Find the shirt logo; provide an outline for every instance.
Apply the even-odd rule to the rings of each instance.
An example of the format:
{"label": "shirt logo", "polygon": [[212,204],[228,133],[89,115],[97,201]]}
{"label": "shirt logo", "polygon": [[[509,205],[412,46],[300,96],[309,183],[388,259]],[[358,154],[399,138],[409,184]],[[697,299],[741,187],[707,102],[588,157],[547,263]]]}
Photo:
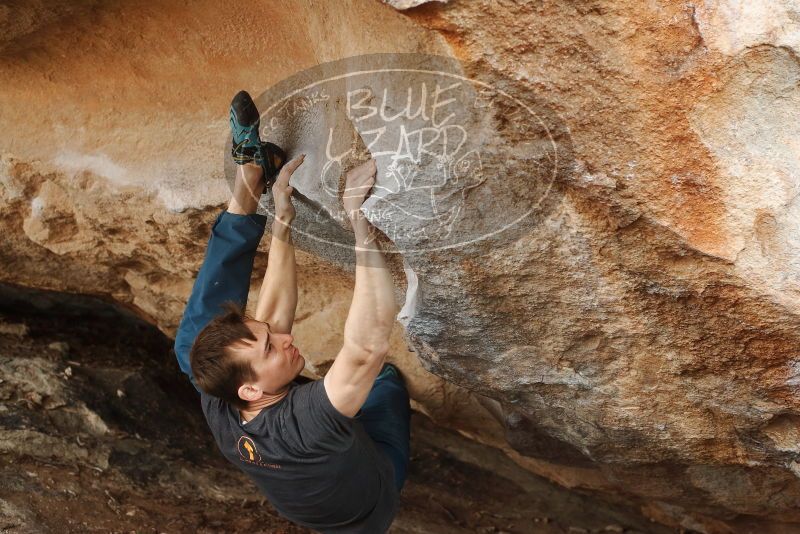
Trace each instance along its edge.
{"label": "shirt logo", "polygon": [[261,458],[258,452],[255,444],[253,440],[246,436],[242,436],[238,442],[238,449],[241,459],[250,462],[260,462]]}
{"label": "shirt logo", "polygon": [[283,467],[279,464],[263,462],[261,456],[258,451],[255,443],[249,436],[241,436],[237,444],[237,448],[239,453],[240,459],[244,462],[263,467],[274,469],[280,469]]}

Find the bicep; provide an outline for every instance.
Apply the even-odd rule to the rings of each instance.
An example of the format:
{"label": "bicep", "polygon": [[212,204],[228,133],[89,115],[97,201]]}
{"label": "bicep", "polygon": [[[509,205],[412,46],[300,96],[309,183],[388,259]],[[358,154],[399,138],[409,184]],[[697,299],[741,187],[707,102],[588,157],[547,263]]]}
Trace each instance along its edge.
{"label": "bicep", "polygon": [[323,379],[326,392],[332,405],[341,413],[348,417],[354,417],[362,407],[383,365],[385,357],[362,357],[353,350],[343,347],[329,370]]}

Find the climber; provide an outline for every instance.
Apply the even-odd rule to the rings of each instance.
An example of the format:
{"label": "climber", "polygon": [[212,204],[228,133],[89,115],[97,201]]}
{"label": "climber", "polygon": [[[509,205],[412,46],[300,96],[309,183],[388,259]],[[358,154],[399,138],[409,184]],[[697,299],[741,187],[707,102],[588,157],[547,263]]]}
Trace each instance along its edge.
{"label": "climber", "polygon": [[[199,391],[202,409],[221,453],[252,479],[280,514],[296,523],[323,532],[385,532],[395,517],[409,462],[410,410],[407,389],[396,367],[385,362],[395,311],[393,283],[382,252],[372,237],[375,230],[359,210],[375,181],[376,165],[372,159],[347,172],[343,203],[356,236],[355,290],[345,325],[343,346],[322,380],[301,381],[305,362],[291,334],[298,299],[295,254],[290,228],[295,217],[289,180],[304,159],[304,154],[288,161],[280,147],[259,140],[259,114],[250,96],[242,90],[231,103],[232,152],[237,169],[233,194],[228,207],[214,222],[206,253],[176,336],[175,353],[181,368]],[[254,259],[268,218],[256,213],[260,197],[266,185],[271,183],[275,209],[267,268],[253,316],[243,315]]]}

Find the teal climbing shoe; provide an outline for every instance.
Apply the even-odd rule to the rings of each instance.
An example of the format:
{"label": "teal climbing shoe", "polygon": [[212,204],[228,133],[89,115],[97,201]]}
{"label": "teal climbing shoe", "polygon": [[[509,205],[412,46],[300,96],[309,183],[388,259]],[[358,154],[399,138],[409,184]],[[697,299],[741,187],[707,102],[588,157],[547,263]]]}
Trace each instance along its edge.
{"label": "teal climbing shoe", "polygon": [[264,172],[264,176],[267,184],[270,185],[275,181],[278,173],[287,159],[285,152],[281,148],[274,144],[269,142],[262,142],[260,146],[260,150],[254,158],[255,163],[261,165]]}
{"label": "teal climbing shoe", "polygon": [[398,370],[393,364],[389,363],[385,363],[381,371],[377,377],[376,376],[376,380],[380,380],[385,378],[394,377],[401,378]]}
{"label": "teal climbing shoe", "polygon": [[248,93],[243,90],[236,94],[231,103],[230,110],[230,125],[232,136],[232,148],[231,152],[235,163],[241,165],[249,163],[255,163],[263,167],[266,184],[274,182],[275,177],[286,160],[285,152],[275,144],[268,142],[262,142],[259,137],[260,117],[257,107]]}
{"label": "teal climbing shoe", "polygon": [[235,95],[230,107],[230,124],[232,135],[232,153],[235,163],[242,164],[253,162],[256,155],[260,150],[261,143],[258,131],[260,124],[259,113],[255,104],[249,94],[243,90]]}

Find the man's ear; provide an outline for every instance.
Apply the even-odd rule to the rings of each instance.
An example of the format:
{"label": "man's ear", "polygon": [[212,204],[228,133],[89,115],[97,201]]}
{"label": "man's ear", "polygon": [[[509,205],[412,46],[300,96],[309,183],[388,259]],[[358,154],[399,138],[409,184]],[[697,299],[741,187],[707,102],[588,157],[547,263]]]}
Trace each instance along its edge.
{"label": "man's ear", "polygon": [[237,392],[239,397],[243,400],[248,402],[252,402],[257,400],[261,398],[263,393],[261,389],[257,386],[253,384],[247,384],[247,383],[240,386]]}

